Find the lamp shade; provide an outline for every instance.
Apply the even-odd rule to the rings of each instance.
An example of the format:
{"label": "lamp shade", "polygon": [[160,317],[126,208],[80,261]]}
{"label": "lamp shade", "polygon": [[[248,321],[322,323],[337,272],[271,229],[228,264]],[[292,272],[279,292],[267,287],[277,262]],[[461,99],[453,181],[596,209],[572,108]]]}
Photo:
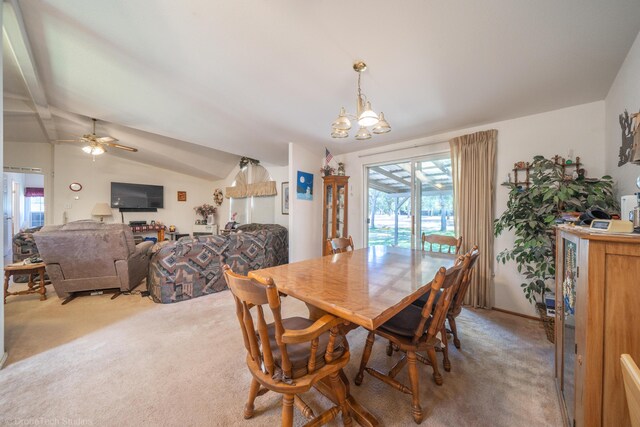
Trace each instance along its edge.
{"label": "lamp shade", "polygon": [[366,128],[367,127],[360,127],[359,131],[358,132],[355,137],[358,140],[366,140],[371,138],[371,135]]}
{"label": "lamp shade", "polygon": [[85,153],[93,155],[98,155],[102,154],[106,151],[105,150],[102,146],[98,145],[91,144],[91,145],[84,146],[82,149]]}
{"label": "lamp shade", "polygon": [[350,120],[346,117],[346,113],[344,107],[342,107],[340,111],[340,113],[337,119],[333,122],[332,127],[335,130],[343,131],[347,131],[351,129],[351,124]]}
{"label": "lamp shade", "polygon": [[106,216],[112,216],[112,210],[108,203],[100,202],[102,203],[96,203],[91,212],[92,217],[93,216],[100,216],[101,220]]}
{"label": "lamp shade", "polygon": [[381,112],[379,116],[379,121],[377,125],[372,129],[373,133],[380,134],[389,132],[391,130],[390,126],[383,116],[385,115]]}
{"label": "lamp shade", "polygon": [[358,124],[363,127],[372,126],[378,123],[379,119],[375,112],[372,110],[371,105],[369,101],[367,101],[364,108],[364,111],[361,112],[358,118]]}

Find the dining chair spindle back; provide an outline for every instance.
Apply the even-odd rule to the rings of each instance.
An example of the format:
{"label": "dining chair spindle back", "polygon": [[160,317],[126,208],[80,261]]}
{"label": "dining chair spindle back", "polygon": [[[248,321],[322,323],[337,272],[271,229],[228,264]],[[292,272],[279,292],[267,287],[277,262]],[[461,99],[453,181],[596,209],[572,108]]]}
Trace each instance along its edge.
{"label": "dining chair spindle back", "polygon": [[[224,275],[236,305],[236,313],[240,326],[247,355],[246,362],[253,377],[249,392],[249,397],[244,409],[244,418],[251,418],[254,413],[254,402],[256,397],[270,391],[283,394],[282,409],[282,426],[292,426],[294,404],[313,425],[322,425],[334,419],[341,413],[344,425],[351,425],[351,416],[345,400],[346,391],[339,375],[342,368],[348,363],[350,355],[347,341],[339,327],[344,321],[328,313],[315,321],[300,317],[282,318],[280,295],[272,279],[251,278],[234,273],[228,265],[223,265]],[[339,403],[316,417],[311,408],[298,396],[310,390],[316,382],[328,378]],[[264,306],[271,311],[273,322],[267,324]]]}
{"label": "dining chair spindle back", "polygon": [[435,234],[430,234],[422,233],[422,249],[423,251],[444,253],[459,254],[462,243],[462,237],[457,238],[450,236]]}

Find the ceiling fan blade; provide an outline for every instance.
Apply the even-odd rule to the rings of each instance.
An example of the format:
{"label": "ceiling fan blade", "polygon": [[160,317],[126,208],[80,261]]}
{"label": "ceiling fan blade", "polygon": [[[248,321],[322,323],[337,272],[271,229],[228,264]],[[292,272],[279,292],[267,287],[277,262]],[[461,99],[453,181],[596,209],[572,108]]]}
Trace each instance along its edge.
{"label": "ceiling fan blade", "polygon": [[113,143],[101,143],[104,145],[111,147],[120,149],[131,152],[136,152],[139,150],[138,149],[131,147],[119,144]]}
{"label": "ceiling fan blade", "polygon": [[118,140],[118,139],[108,136],[104,136],[106,137],[102,137],[96,138],[96,142],[101,143],[110,143],[117,142]]}
{"label": "ceiling fan blade", "polygon": [[74,140],[55,140],[53,141],[57,143],[59,142],[68,143],[72,143],[83,142],[77,139],[72,139]]}

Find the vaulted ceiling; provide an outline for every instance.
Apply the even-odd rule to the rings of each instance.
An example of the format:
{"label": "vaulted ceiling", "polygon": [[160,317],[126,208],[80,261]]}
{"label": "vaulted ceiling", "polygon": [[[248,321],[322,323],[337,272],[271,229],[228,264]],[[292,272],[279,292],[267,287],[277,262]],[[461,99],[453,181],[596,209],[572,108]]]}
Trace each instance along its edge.
{"label": "vaulted ceiling", "polygon": [[[640,9],[637,0],[551,0],[525,1],[503,0],[463,1],[409,0],[400,3],[381,0],[357,1],[242,0],[228,1],[186,0],[10,0],[17,14],[14,30],[5,11],[5,34],[11,43],[4,42],[5,140],[31,142],[76,136],[90,130],[90,117],[99,118],[98,134],[107,134],[141,150],[136,154],[116,153],[163,167],[188,170],[191,164],[198,176],[224,177],[242,154],[274,164],[287,164],[287,142],[297,142],[322,155],[325,145],[335,154],[436,134],[443,131],[502,120],[603,99],[640,29]],[[356,73],[350,68],[355,59],[364,59],[370,67],[362,75],[362,87],[376,111],[383,110],[393,132],[363,142],[353,139],[335,140],[329,136],[330,126],[341,106],[355,112]],[[22,58],[14,34],[22,36],[29,56]],[[33,78],[23,70],[31,62]]]}

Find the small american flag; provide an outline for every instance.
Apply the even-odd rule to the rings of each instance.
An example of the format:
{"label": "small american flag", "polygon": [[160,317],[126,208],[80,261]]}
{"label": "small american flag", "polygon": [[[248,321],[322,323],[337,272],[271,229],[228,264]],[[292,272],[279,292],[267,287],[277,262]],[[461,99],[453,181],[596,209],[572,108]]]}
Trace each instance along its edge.
{"label": "small american flag", "polygon": [[333,158],[332,154],[329,151],[325,146],[326,158],[326,162],[328,165]]}

